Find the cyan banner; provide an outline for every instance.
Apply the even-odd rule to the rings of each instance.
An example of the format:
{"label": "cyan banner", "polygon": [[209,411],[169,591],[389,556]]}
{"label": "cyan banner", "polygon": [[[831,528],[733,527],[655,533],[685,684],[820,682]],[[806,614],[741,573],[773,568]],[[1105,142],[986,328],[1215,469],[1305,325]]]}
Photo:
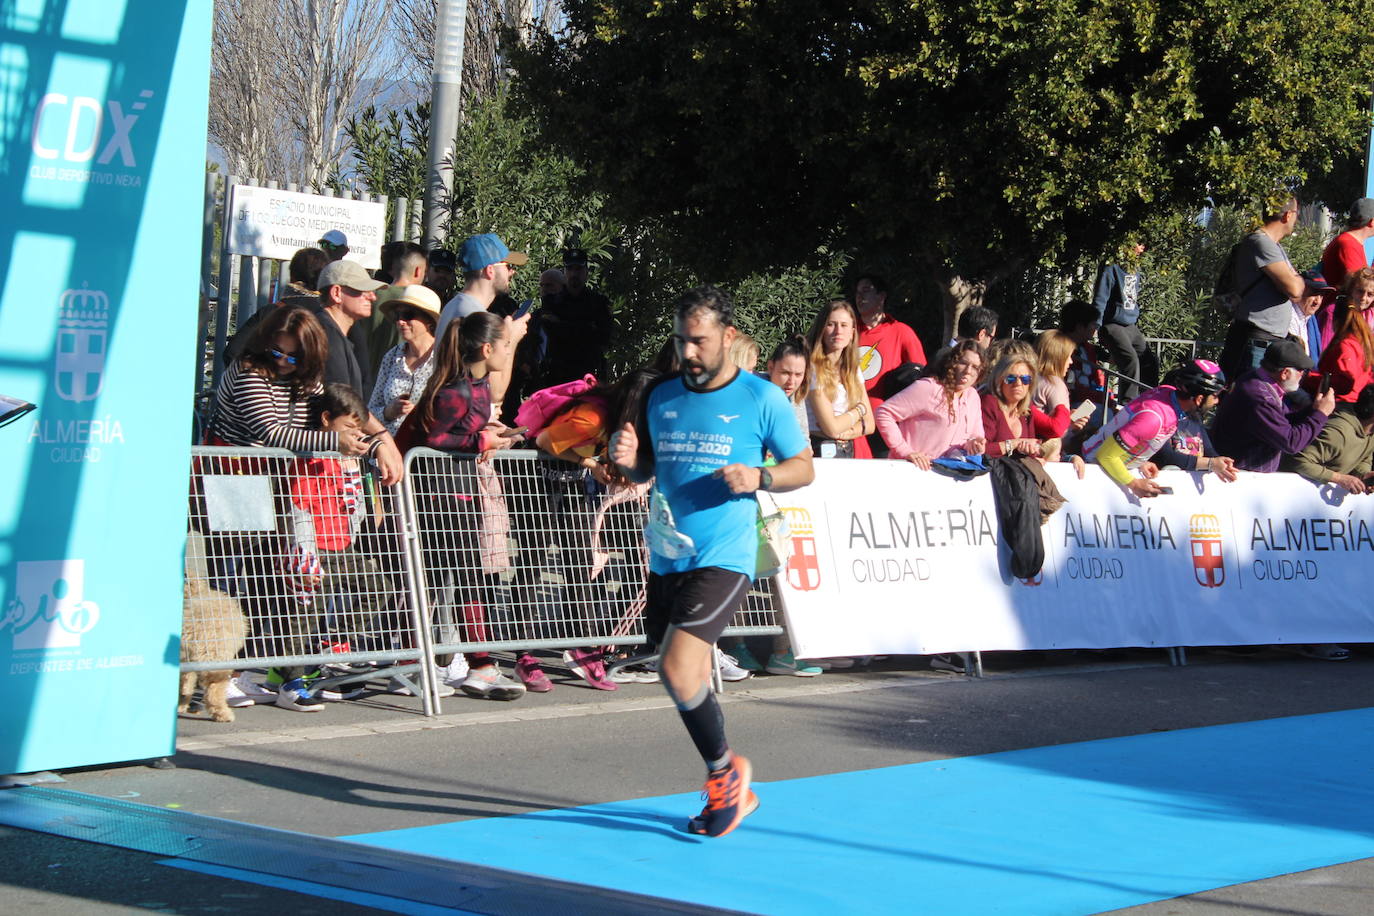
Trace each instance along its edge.
{"label": "cyan banner", "polygon": [[189,393],[197,315],[211,12],[211,0],[17,0],[0,5],[0,327],[0,393],[38,407],[0,429],[0,774],[153,757],[173,751],[190,424]]}

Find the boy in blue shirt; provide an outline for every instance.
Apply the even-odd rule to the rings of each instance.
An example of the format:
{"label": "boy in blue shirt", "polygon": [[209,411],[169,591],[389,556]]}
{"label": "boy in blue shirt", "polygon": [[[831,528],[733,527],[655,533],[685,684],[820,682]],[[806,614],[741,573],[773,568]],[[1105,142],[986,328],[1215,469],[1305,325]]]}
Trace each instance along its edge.
{"label": "boy in blue shirt", "polygon": [[[706,285],[685,293],[676,303],[673,340],[683,371],[660,380],[648,393],[640,423],[624,425],[610,440],[609,455],[625,477],[638,483],[656,478],[645,535],[651,552],[645,619],[648,634],[660,650],[659,674],[708,770],[706,808],[687,825],[690,832],[710,836],[724,836],[759,805],[751,786],[750,761],[727,748],[722,713],[709,685],[712,648],[742,602],[754,575],[758,550],[756,490],[789,491],[813,481],[810,446],[780,388],[739,369],[727,356],[734,339],[733,304],[725,292]],[[785,458],[772,468],[764,468],[765,452]]]}

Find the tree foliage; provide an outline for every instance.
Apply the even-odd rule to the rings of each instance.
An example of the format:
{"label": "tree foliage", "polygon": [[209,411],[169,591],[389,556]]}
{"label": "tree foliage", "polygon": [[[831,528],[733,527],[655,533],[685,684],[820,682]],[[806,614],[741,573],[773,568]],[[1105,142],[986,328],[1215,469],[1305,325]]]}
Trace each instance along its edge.
{"label": "tree foliage", "polygon": [[430,106],[426,101],[401,110],[388,110],[383,117],[372,104],[350,118],[344,129],[355,176],[372,194],[384,194],[391,198],[417,199],[423,196],[428,166],[427,154],[430,120]]}
{"label": "tree foliage", "polygon": [[988,286],[1033,265],[1101,255],[1208,201],[1231,205],[1271,193],[1277,184],[1349,175],[1368,138],[1369,67],[1362,52],[1374,2],[1365,0],[1160,0],[1111,5],[1054,0],[566,0],[567,28],[511,49],[519,106],[536,115],[545,138],[575,155],[611,213],[626,223],[652,219],[678,262],[717,277],[800,263],[824,248],[901,261],[936,284],[943,297],[946,327],[962,306],[979,301]]}

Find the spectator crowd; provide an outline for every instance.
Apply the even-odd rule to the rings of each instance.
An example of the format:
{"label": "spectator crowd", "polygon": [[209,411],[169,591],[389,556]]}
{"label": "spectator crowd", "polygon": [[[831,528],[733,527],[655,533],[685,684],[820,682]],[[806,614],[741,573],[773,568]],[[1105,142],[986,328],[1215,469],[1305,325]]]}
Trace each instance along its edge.
{"label": "spectator crowd", "polygon": [[[635,595],[620,595],[618,608],[605,608],[604,507],[621,503],[647,506],[650,487],[622,479],[606,454],[614,431],[639,421],[648,390],[679,369],[682,342],[666,341],[654,361],[615,380],[607,377],[607,352],[615,327],[610,301],[590,284],[588,253],[574,247],[539,275],[539,298],[517,302],[510,296],[512,279],[530,260],[490,233],[467,238],[456,253],[400,241],[386,245],[375,276],[347,258],[347,240],[336,230],[290,259],[288,286],[229,341],[205,443],[338,454],[297,462],[284,489],[295,525],[280,562],[238,541],[211,544],[213,570],[254,569],[258,586],[238,589],[250,629],[247,657],[308,656],[322,634],[292,625],[328,582],[354,583],[373,594],[395,589],[367,551],[369,481],[395,485],[405,473],[405,452],[416,447],[478,456],[522,446],[539,450],[531,480],[503,482],[490,461],[477,461],[469,490],[423,496],[473,521],[421,539],[430,571],[489,561],[489,526],[503,523],[525,553],[554,557],[561,589],[605,620],[634,604]],[[1232,316],[1218,360],[1195,358],[1173,367],[1157,367],[1139,329],[1144,245],[1132,244],[1099,272],[1093,299],[1064,302],[1057,327],[1032,335],[1000,334],[999,315],[980,305],[962,311],[955,332],[929,359],[914,329],[887,313],[889,285],[873,272],[850,277],[849,296],[822,305],[807,332],[785,338],[763,361],[756,343],[739,333],[728,358],[781,388],[816,458],[907,461],[923,472],[980,473],[996,462],[1095,464],[1135,499],[1168,497],[1156,479],[1162,466],[1209,473],[1229,483],[1241,472],[1291,471],[1322,486],[1362,495],[1374,485],[1374,276],[1364,244],[1374,233],[1374,198],[1352,206],[1347,226],[1312,269],[1299,272],[1280,243],[1297,225],[1297,200],[1270,214],[1230,252],[1213,299]],[[509,675],[488,652],[468,653],[440,669],[444,693],[508,700],[554,688],[535,651],[520,651]],[[261,683],[241,674],[230,684],[230,706],[266,702],[299,712],[317,711],[340,694],[318,688],[320,669],[282,666]],[[740,680],[757,672],[812,677],[854,659],[797,659],[784,632],[761,661],[742,640],[716,652],[723,677]],[[658,677],[653,668],[607,645],[565,650],[561,664],[588,686],[603,690]],[[478,575],[424,583],[431,592],[447,586],[469,636],[489,625],[491,604],[539,601],[536,588],[501,597]],[[1305,651],[1328,661],[1348,657],[1339,646],[1311,646]],[[516,630],[533,645],[549,634],[533,623]],[[930,664],[957,672],[966,661],[945,655]],[[477,500],[483,511],[460,513],[457,500]],[[537,506],[540,524],[520,520]]]}

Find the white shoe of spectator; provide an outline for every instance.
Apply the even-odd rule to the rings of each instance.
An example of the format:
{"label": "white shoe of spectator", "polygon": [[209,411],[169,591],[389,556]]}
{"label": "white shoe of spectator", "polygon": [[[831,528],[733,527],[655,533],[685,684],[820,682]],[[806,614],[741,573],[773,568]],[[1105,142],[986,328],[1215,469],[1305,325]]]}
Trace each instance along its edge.
{"label": "white shoe of spectator", "polygon": [[729,682],[737,682],[750,678],[753,673],[740,666],[735,658],[715,648],[717,662],[722,680]]}
{"label": "white shoe of spectator", "polygon": [[297,678],[283,684],[277,693],[274,702],[278,707],[295,711],[306,712],[322,711],[324,704],[324,700],[314,695],[302,678]]}
{"label": "white shoe of spectator", "polygon": [[502,675],[497,666],[489,665],[472,669],[461,685],[461,690],[466,694],[475,698],[498,700],[514,700],[524,695],[526,691],[526,685]]}
{"label": "white shoe of spectator", "polygon": [[436,669],[445,684],[456,687],[460,686],[470,670],[466,658],[460,654],[456,654],[450,664]]}
{"label": "white shoe of spectator", "polygon": [[266,688],[251,679],[245,674],[240,674],[229,681],[226,690],[227,705],[234,708],[240,708],[256,704],[271,704],[276,702],[277,692]]}

